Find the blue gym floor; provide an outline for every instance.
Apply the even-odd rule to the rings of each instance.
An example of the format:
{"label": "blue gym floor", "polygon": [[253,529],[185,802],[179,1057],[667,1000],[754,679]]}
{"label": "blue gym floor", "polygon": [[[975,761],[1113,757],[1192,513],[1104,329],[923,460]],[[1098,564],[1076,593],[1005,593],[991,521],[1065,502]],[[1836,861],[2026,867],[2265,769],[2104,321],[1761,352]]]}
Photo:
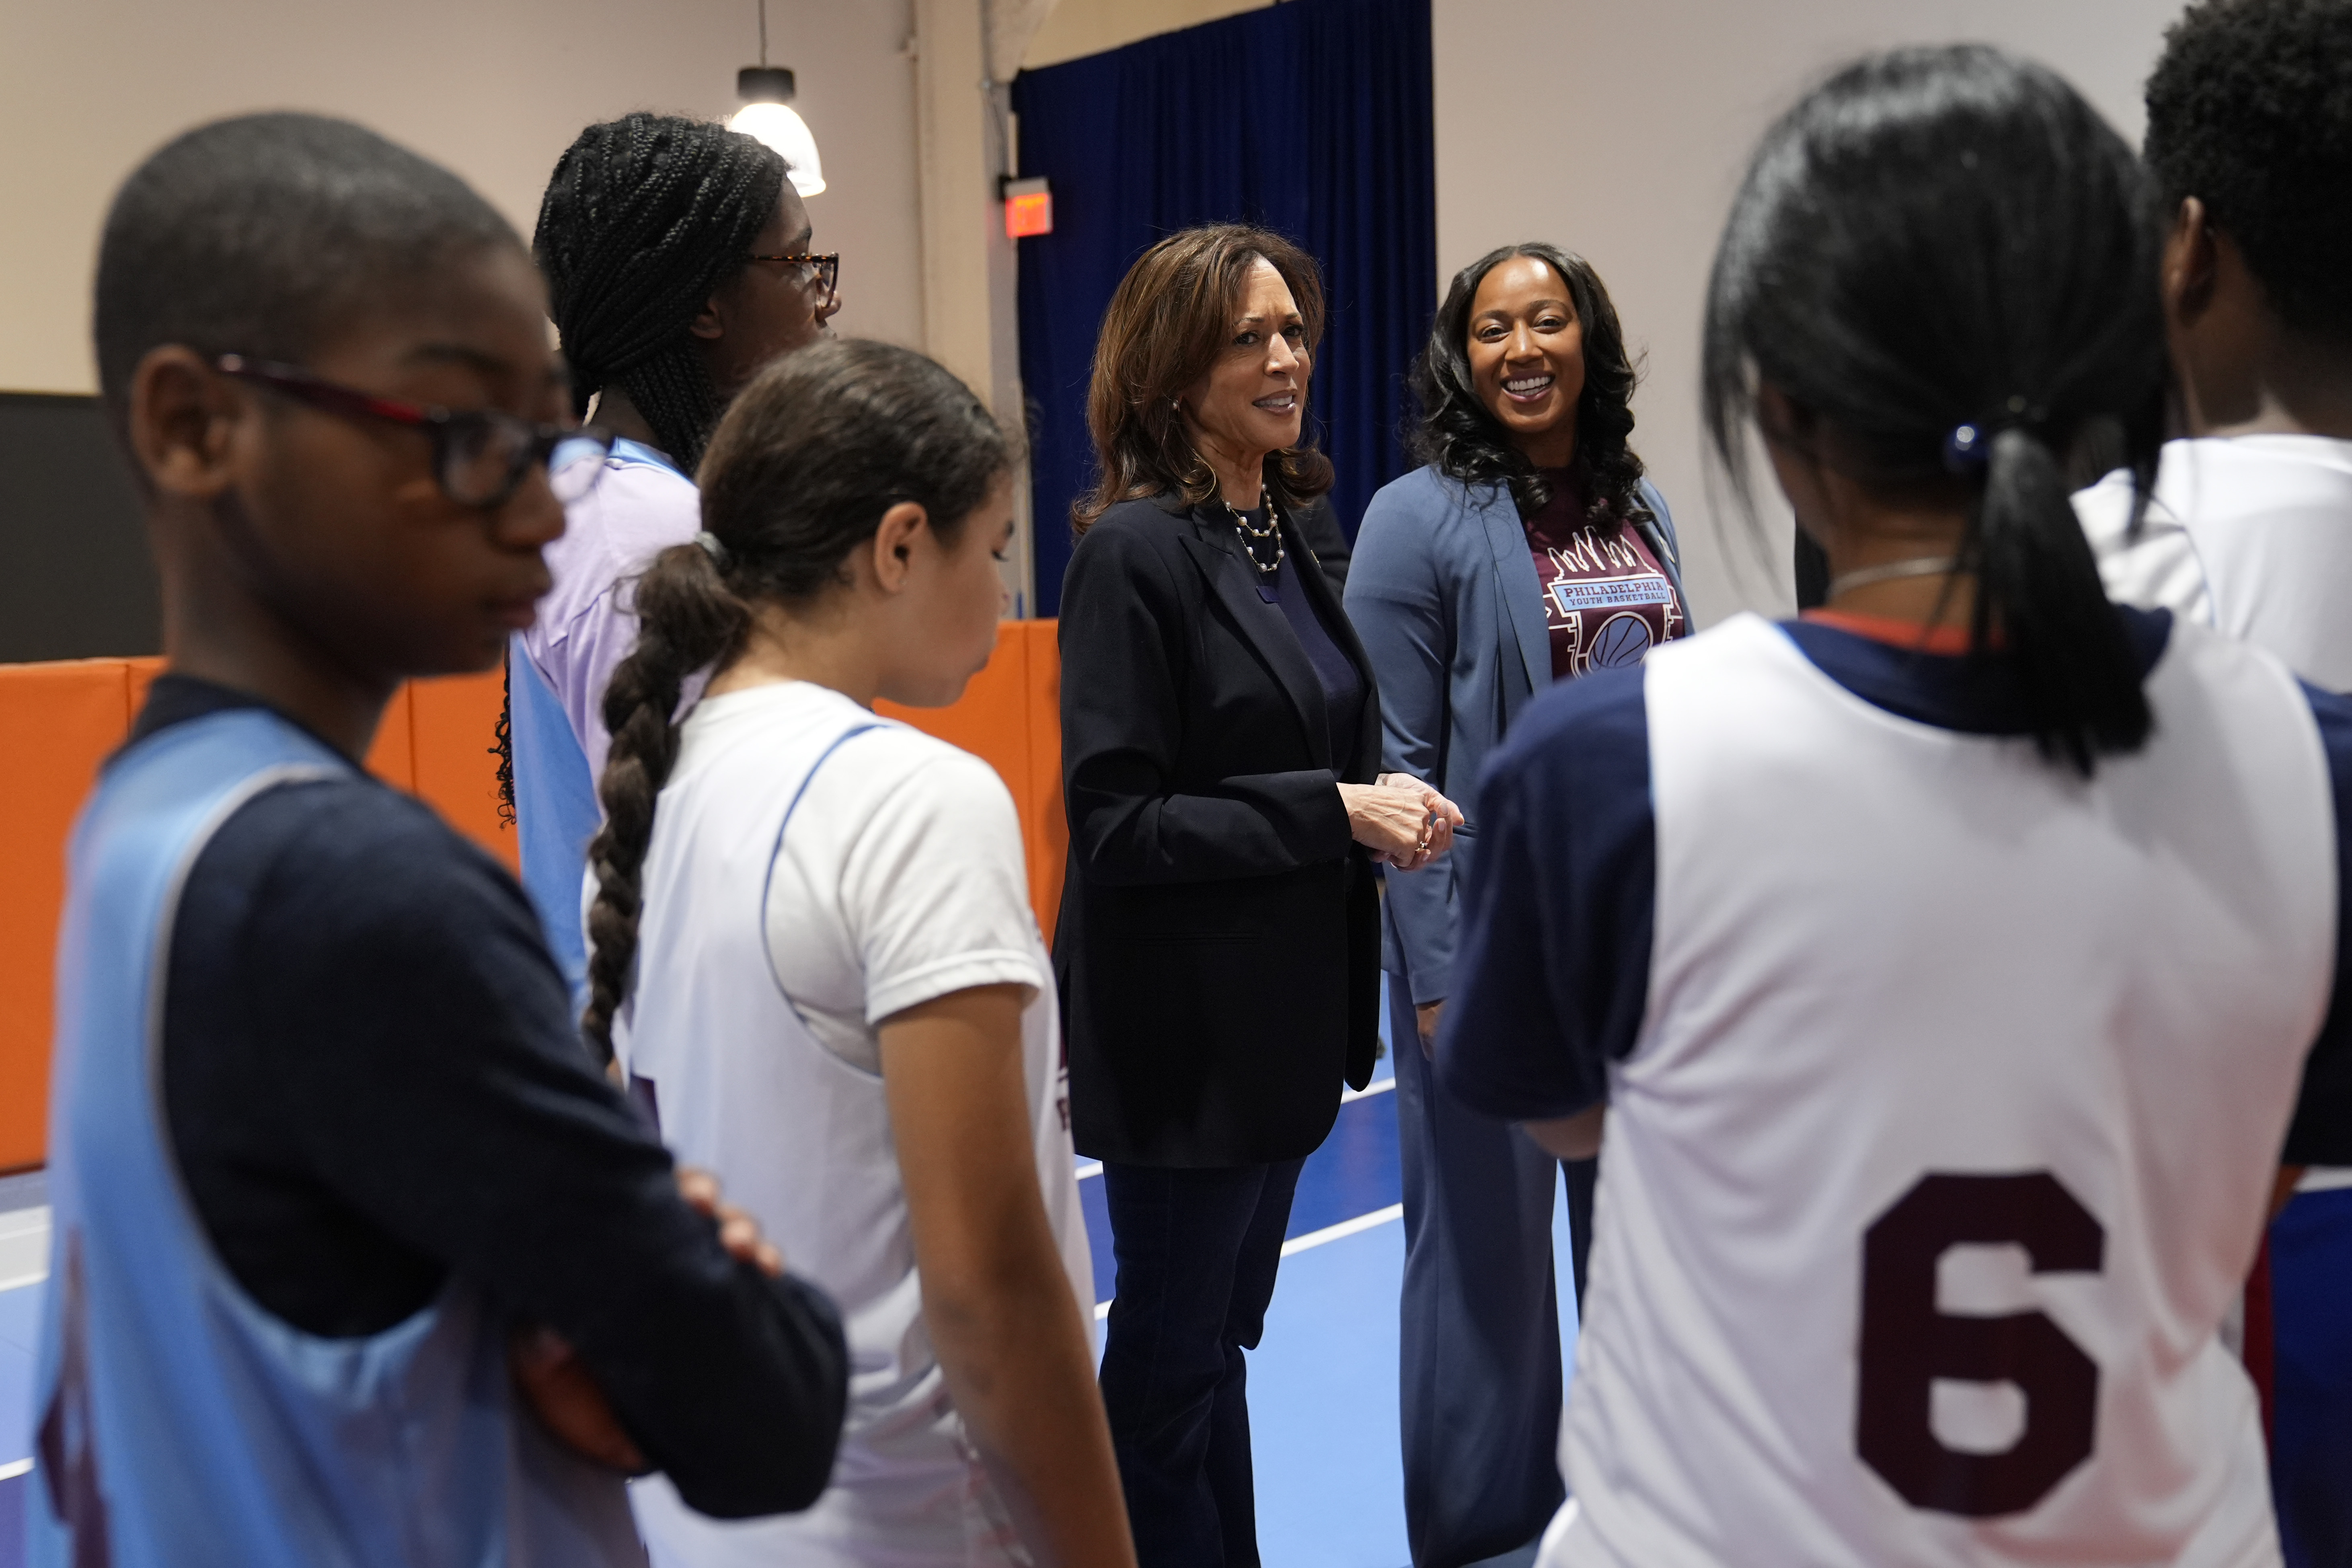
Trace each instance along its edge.
{"label": "blue gym floor", "polygon": [[[1397,1134],[1390,1063],[1384,1057],[1372,1085],[1342,1105],[1334,1131],[1302,1174],[1263,1347],[1251,1357],[1250,1387],[1261,1547],[1267,1568],[1402,1568],[1408,1560],[1401,1493],[1397,1393],[1397,1302],[1403,1257]],[[42,1302],[47,1215],[38,1177],[0,1180],[0,1568],[21,1566],[22,1515],[31,1472],[33,1355]],[[1111,1288],[1111,1247],[1097,1166],[1080,1165],[1081,1185],[1096,1263],[1097,1301],[1108,1302]],[[1573,1348],[1573,1295],[1562,1281],[1563,1339]],[[1564,1204],[1556,1210],[1556,1251],[1565,1264]]]}

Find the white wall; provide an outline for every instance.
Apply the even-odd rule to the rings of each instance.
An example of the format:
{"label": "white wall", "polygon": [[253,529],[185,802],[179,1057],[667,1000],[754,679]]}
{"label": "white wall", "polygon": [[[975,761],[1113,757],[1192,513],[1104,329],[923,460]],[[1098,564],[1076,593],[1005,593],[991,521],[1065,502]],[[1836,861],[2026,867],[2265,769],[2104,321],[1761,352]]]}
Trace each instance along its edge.
{"label": "white wall", "polygon": [[1770,5],[1729,0],[1433,0],[1440,282],[1495,245],[1539,237],[1585,254],[1606,280],[1632,342],[1648,349],[1648,380],[1637,398],[1634,443],[1676,513],[1695,614],[1703,626],[1743,606],[1787,611],[1790,528],[1784,510],[1766,513],[1767,539],[1752,541],[1735,506],[1710,497],[1696,405],[1700,311],[1715,242],[1748,153],[1769,121],[1832,67],[1861,52],[1906,42],[1988,41],[2036,58],[2063,72],[2137,145],[2143,125],[2139,89],[2180,0],[1782,0]]}
{"label": "white wall", "polygon": [[[458,171],[530,235],[543,184],[559,153],[583,124],[640,108],[715,117],[733,111],[735,70],[757,60],[756,0],[0,0],[0,390],[94,391],[88,341],[89,279],[103,210],[121,177],[170,134],[203,120],[252,109],[301,108],[354,118]],[[771,61],[797,71],[801,110],[817,136],[830,188],[809,202],[820,247],[843,252],[843,331],[921,342],[921,289],[909,0],[769,0]]]}
{"label": "white wall", "polygon": [[1043,23],[1028,43],[1022,58],[1025,67],[1041,67],[1110,49],[1155,35],[1194,26],[1276,2],[1272,0],[1055,0]]}

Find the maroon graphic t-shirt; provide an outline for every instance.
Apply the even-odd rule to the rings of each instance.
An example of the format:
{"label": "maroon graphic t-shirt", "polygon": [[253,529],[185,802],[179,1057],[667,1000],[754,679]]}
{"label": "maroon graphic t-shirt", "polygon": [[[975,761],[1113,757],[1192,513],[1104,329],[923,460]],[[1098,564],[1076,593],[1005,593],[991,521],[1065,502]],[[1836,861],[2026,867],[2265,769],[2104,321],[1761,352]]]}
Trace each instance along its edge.
{"label": "maroon graphic t-shirt", "polygon": [[1555,679],[1567,679],[1594,668],[1637,665],[1654,646],[1688,633],[1686,607],[1638,530],[1613,520],[1595,523],[1588,518],[1586,498],[1568,469],[1543,471],[1551,497],[1542,510],[1522,521],[1543,597]]}

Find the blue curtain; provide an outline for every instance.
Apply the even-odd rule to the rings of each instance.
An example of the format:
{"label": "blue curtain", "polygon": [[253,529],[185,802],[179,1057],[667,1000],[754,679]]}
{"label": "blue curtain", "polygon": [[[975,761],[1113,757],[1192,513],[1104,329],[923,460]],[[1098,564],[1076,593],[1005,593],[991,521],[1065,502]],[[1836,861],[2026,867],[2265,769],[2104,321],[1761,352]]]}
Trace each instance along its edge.
{"label": "blue curtain", "polygon": [[1332,501],[1350,536],[1373,491],[1409,467],[1398,437],[1411,405],[1404,375],[1433,316],[1436,289],[1429,0],[1296,0],[1018,76],[1013,87],[1023,176],[1047,176],[1054,195],[1055,233],[1020,241],[1020,369],[1031,405],[1038,614],[1055,614],[1069,548],[1068,503],[1091,483],[1095,465],[1083,407],[1097,330],[1116,285],[1137,256],[1167,233],[1200,224],[1245,220],[1299,241],[1319,262],[1331,312],[1311,383],[1310,426],[1339,470]]}

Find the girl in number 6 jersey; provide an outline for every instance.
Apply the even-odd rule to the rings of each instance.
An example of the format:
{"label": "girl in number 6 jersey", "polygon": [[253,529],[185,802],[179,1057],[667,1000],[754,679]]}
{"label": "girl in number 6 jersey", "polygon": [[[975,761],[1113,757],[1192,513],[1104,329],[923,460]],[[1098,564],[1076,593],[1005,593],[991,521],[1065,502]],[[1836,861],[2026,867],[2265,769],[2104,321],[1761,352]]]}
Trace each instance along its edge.
{"label": "girl in number 6 jersey", "polygon": [[1710,286],[1705,385],[1715,443],[1734,473],[1751,418],[1801,524],[1828,552],[1828,611],[1780,626],[1750,616],[1548,693],[1524,715],[1485,780],[1455,994],[1438,1048],[1442,1081],[1472,1106],[1521,1120],[1565,1157],[1601,1148],[1586,1325],[1561,1444],[1570,1501],[1545,1540],[1547,1564],[1938,1565],[2103,1562],[2227,1568],[2278,1563],[2254,1391],[2216,1331],[2251,1263],[2283,1163],[2352,1157],[2343,1075],[2344,811],[2352,805],[2352,705],[2304,687],[2273,658],[2157,614],[2110,606],[2067,500],[2069,469],[2123,454],[2143,484],[2153,472],[2160,389],[2155,237],[2136,159],[2074,91],[2048,71],[1976,47],[1905,50],[1853,65],[1809,95],[1765,136],[1730,217]]}
{"label": "girl in number 6 jersey", "polygon": [[[1003,601],[995,561],[1011,536],[1011,441],[963,384],[923,356],[876,342],[821,343],[769,367],[746,388],[719,426],[700,471],[705,534],[659,555],[635,590],[641,636],[604,698],[612,747],[600,788],[608,820],[593,847],[589,1033],[608,1038],[672,1144],[719,1173],[803,1272],[840,1303],[852,1349],[851,1407],[832,1487],[807,1515],[739,1525],[704,1520],[657,1480],[637,1489],[637,1516],[657,1564],[1132,1565],[1134,1560],[1089,1352],[1091,1270],[1078,1204],[1050,964],[1029,907],[1020,834],[1011,796],[986,763],[870,710],[877,697],[920,707],[951,703],[990,657]],[[715,670],[704,695],[677,721],[682,682],[704,668]]]}

